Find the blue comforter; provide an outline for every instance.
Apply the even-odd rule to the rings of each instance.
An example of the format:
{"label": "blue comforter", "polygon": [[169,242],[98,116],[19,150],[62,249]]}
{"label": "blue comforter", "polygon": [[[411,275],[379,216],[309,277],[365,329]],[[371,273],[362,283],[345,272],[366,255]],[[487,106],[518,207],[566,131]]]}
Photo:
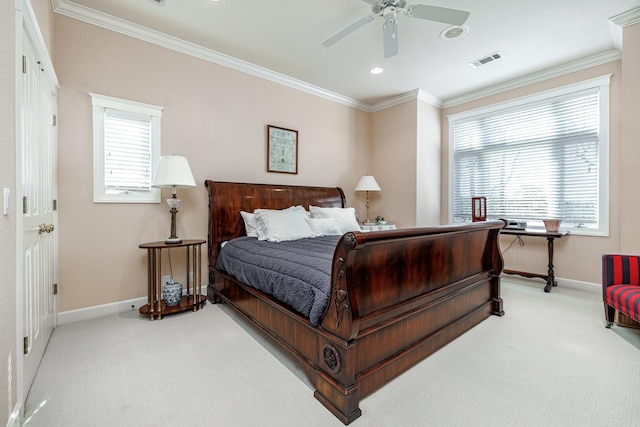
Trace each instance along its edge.
{"label": "blue comforter", "polygon": [[252,286],[274,297],[307,317],[314,326],[318,325],[329,300],[331,264],[336,246],[341,236],[324,236],[277,243],[261,241],[254,237],[242,237],[231,240],[222,248],[216,262],[216,268],[225,272],[239,281]]}

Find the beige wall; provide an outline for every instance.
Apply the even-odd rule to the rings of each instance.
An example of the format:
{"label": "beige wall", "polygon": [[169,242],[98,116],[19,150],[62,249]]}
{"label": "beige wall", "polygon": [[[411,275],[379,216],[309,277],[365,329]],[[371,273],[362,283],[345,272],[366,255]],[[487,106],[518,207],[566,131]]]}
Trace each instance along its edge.
{"label": "beige wall", "polygon": [[640,23],[624,28],[623,32],[624,50],[625,54],[622,63],[622,88],[621,141],[620,196],[621,205],[620,216],[621,238],[620,253],[640,253],[640,247],[640,199],[638,192],[638,183],[640,183],[640,134]]}
{"label": "beige wall", "polygon": [[[2,343],[0,355],[0,425],[6,425],[17,399],[16,388],[17,383],[16,372],[16,281],[16,226],[17,210],[12,205],[10,215],[0,215],[0,286],[0,301],[4,301],[0,314],[0,343]],[[0,195],[3,188],[9,188],[13,196],[11,201],[15,201],[16,187],[16,93],[15,89],[16,75],[16,24],[15,20],[16,13],[14,2],[0,2],[0,100],[0,153]]]}
{"label": "beige wall", "polygon": [[415,162],[416,172],[416,226],[432,226],[440,224],[441,201],[440,192],[442,171],[441,156],[441,125],[440,121],[441,109],[422,101],[417,102],[417,145]]}
{"label": "beige wall", "polygon": [[416,99],[373,113],[371,119],[371,171],[383,190],[379,193],[371,193],[371,218],[379,215],[400,227],[430,226],[440,224],[440,179],[441,174],[440,155],[440,109],[419,99]]}
{"label": "beige wall", "polygon": [[37,20],[39,29],[46,47],[52,60],[53,60],[53,50],[54,28],[54,14],[51,0],[30,0],[30,3]]}
{"label": "beige wall", "polygon": [[[178,195],[183,201],[177,217],[177,235],[184,238],[207,238],[207,200],[203,183],[205,179],[308,185],[343,186],[349,204],[355,201],[353,190],[361,175],[367,173],[369,144],[369,114],[221,66],[65,17],[55,15],[55,68],[62,87],[59,92],[59,190],[60,312],[146,296],[146,253],[137,247],[140,243],[165,239],[169,235],[170,217],[166,203],[156,204],[94,204],[92,200],[92,116],[90,92],[162,106],[162,153],[183,155],[188,157],[198,188],[178,191]],[[266,124],[299,130],[299,162],[297,175],[266,173]],[[178,251],[172,251],[174,274],[180,280],[178,272],[184,269]],[[203,256],[203,277],[206,277],[206,260]],[[163,191],[163,199],[169,197],[169,191]]]}
{"label": "beige wall", "polygon": [[380,186],[382,191],[378,193],[370,193],[371,201],[370,219],[379,215],[401,227],[410,227],[416,225],[416,166],[417,126],[417,100],[412,100],[371,114],[371,165],[369,173],[373,175]]}
{"label": "beige wall", "polygon": [[[628,232],[620,228],[620,172],[621,168],[620,155],[621,141],[620,110],[622,86],[621,61],[616,61],[588,69],[471,102],[442,110],[442,147],[443,183],[441,188],[442,196],[442,220],[446,223],[448,216],[448,192],[449,140],[447,116],[457,113],[513,99],[611,73],[610,96],[610,131],[609,135],[610,207],[610,236],[600,237],[574,235],[556,241],[554,254],[555,272],[559,278],[594,283],[601,283],[601,254],[608,252],[616,252],[620,250],[621,235]],[[522,248],[516,242],[504,254],[506,268],[545,274],[547,262],[547,239],[527,238]],[[625,41],[625,57],[637,55],[640,44],[635,47]],[[515,239],[511,236],[502,236],[501,244],[504,251]],[[638,150],[636,146],[633,155],[637,156]],[[636,246],[635,250],[639,251],[640,247]]]}

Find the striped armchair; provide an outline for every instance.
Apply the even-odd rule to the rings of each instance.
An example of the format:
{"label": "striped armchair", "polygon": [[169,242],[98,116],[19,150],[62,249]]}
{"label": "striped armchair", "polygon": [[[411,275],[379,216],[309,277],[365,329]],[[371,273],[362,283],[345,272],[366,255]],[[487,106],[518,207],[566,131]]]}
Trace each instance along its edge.
{"label": "striped armchair", "polygon": [[611,327],[614,320],[615,311],[618,311],[636,321],[640,322],[640,256],[606,254],[602,256],[602,275],[603,295],[606,323],[607,328]]}

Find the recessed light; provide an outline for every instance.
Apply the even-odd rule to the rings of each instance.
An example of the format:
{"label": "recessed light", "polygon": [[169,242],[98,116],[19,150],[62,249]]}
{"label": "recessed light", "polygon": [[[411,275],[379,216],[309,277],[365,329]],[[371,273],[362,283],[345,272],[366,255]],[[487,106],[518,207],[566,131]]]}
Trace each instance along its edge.
{"label": "recessed light", "polygon": [[467,35],[469,31],[469,27],[465,25],[461,26],[452,26],[445,29],[440,33],[440,37],[442,40],[449,41],[462,38]]}
{"label": "recessed light", "polygon": [[374,67],[370,69],[369,72],[374,75],[380,74],[384,71],[383,68],[379,67]]}

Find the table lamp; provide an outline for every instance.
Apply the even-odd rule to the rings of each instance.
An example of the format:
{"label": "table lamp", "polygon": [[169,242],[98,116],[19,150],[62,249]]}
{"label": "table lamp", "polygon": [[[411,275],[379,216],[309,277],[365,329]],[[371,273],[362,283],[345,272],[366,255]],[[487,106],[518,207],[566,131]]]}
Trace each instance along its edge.
{"label": "table lamp", "polygon": [[381,189],[373,176],[369,175],[364,175],[360,180],[355,189],[355,191],[366,191],[366,216],[365,223],[370,223],[369,214],[370,203],[369,198],[369,191],[381,191]]}
{"label": "table lamp", "polygon": [[161,157],[159,165],[152,187],[161,188],[172,188],[172,197],[166,200],[170,207],[171,217],[171,236],[164,242],[168,244],[177,244],[182,243],[182,240],[176,236],[176,220],[177,208],[182,201],[176,197],[176,188],[182,188],[197,187],[189,166],[188,160],[181,156],[170,155]]}

